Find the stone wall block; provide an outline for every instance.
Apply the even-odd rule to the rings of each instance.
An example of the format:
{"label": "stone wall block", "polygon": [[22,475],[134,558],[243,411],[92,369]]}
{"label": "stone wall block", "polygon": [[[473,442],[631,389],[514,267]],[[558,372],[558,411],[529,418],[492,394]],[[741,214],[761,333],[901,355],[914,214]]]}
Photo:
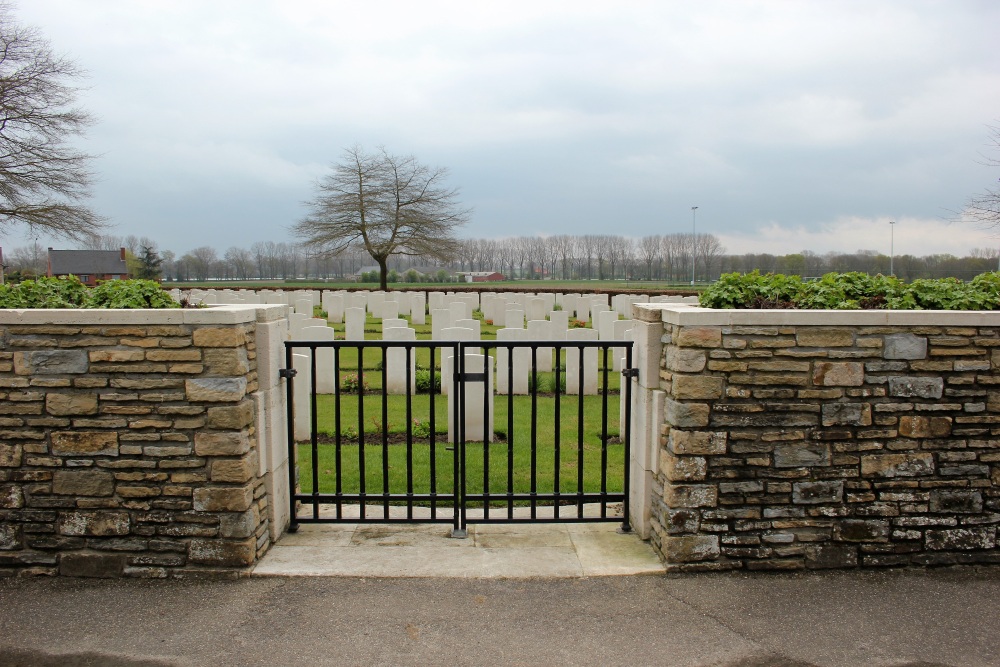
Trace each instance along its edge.
{"label": "stone wall block", "polygon": [[204,487],[195,489],[193,495],[194,507],[195,511],[210,512],[244,512],[249,508],[253,499],[253,490],[248,487]]}
{"label": "stone wall block", "polygon": [[672,385],[672,395],[677,399],[709,400],[722,398],[724,385],[724,378],[704,375],[684,375],[674,374]]}
{"label": "stone wall block", "polygon": [[872,422],[872,414],[871,405],[867,403],[824,403],[822,407],[822,426],[837,426],[841,425],[856,426],[870,426]]}
{"label": "stone wall block", "polygon": [[675,340],[676,345],[680,347],[711,348],[722,346],[722,331],[721,327],[701,327],[685,326],[678,329],[676,333]]}
{"label": "stone wall block", "polygon": [[844,328],[833,328],[809,327],[796,330],[796,345],[803,347],[828,348],[833,347],[849,347],[854,345],[855,337],[853,329]]}
{"label": "stone wall block", "polygon": [[863,363],[855,362],[815,362],[813,372],[813,384],[821,386],[863,386],[865,373]]}
{"label": "stone wall block", "polygon": [[708,468],[707,461],[704,457],[690,456],[673,456],[669,452],[661,450],[661,457],[660,468],[669,480],[682,482],[701,481],[706,478]]}
{"label": "stone wall block", "polygon": [[223,483],[244,483],[249,481],[253,476],[256,463],[253,456],[245,456],[238,459],[216,459],[212,461],[210,477],[211,481]]}
{"label": "stone wall block", "polygon": [[123,576],[127,558],[126,554],[112,553],[64,553],[59,560],[59,574],[63,576],[101,578],[114,578]]}
{"label": "stone wall block", "polygon": [[986,527],[936,530],[931,528],[925,532],[925,543],[927,548],[931,550],[955,550],[964,551],[990,549],[996,548],[996,526]]}
{"label": "stone wall block", "polygon": [[241,400],[246,394],[247,388],[247,381],[245,377],[238,377],[228,378],[197,378],[185,380],[185,392],[187,400],[195,402],[232,402]]}
{"label": "stone wall block", "polygon": [[679,455],[714,455],[725,454],[727,450],[727,434],[723,432],[695,431],[680,430],[672,427],[668,436],[667,447],[670,452]]}
{"label": "stone wall block", "polygon": [[216,432],[200,431],[195,434],[195,453],[199,456],[240,456],[250,451],[251,443],[247,431],[229,432]]}
{"label": "stone wall block", "polygon": [[203,361],[206,373],[210,375],[227,376],[236,376],[245,375],[250,369],[247,350],[244,346],[239,348],[226,348],[204,349]]}
{"label": "stone wall block", "polygon": [[793,483],[792,500],[793,504],[817,504],[838,503],[843,501],[844,481],[840,480],[833,481],[820,481],[798,482]]}
{"label": "stone wall block", "polygon": [[665,417],[668,423],[672,426],[684,428],[695,428],[707,426],[709,422],[710,407],[703,403],[685,403],[667,397],[665,405]]}
{"label": "stone wall block", "polygon": [[805,551],[806,567],[813,569],[851,568],[858,566],[858,551],[856,546],[841,544],[818,544],[807,547]]}
{"label": "stone wall block", "polygon": [[102,470],[58,470],[53,473],[52,488],[52,493],[58,495],[73,495],[90,497],[111,496],[114,492],[115,485],[112,473]]}
{"label": "stone wall block", "polygon": [[241,513],[229,513],[221,515],[220,520],[220,537],[227,538],[246,538],[254,536],[257,528],[260,524],[260,513],[256,504],[245,512]]}
{"label": "stone wall block", "polygon": [[11,484],[0,485],[0,509],[19,509],[24,507],[24,495],[22,486]]}
{"label": "stone wall block", "polygon": [[23,445],[0,444],[0,468],[8,467],[13,468],[20,467],[23,453]]}
{"label": "stone wall block", "polygon": [[253,537],[237,541],[226,541],[215,539],[193,538],[190,543],[188,554],[189,561],[201,565],[230,568],[239,568],[246,567],[252,564],[256,557],[256,541]]}
{"label": "stone wall block", "polygon": [[129,513],[119,511],[72,511],[60,514],[57,523],[57,532],[62,535],[75,536],[95,536],[99,537],[116,536],[124,536],[129,534],[131,525]]}
{"label": "stone wall block", "polygon": [[195,346],[206,348],[214,348],[225,347],[234,348],[246,345],[246,336],[243,328],[226,327],[222,328],[202,327],[194,331],[192,339]]}
{"label": "stone wall block", "polygon": [[927,358],[928,343],[927,338],[907,333],[886,335],[884,339],[883,356],[886,359],[911,360],[921,360]]}
{"label": "stone wall block", "polygon": [[935,461],[932,453],[926,452],[911,453],[883,454],[865,455],[861,456],[861,472],[863,477],[895,478],[900,477],[914,477],[932,475],[935,470]]}
{"label": "stone wall block", "polygon": [[982,493],[978,491],[940,490],[931,491],[929,507],[930,512],[934,513],[957,514],[977,514],[983,511],[984,503]]}
{"label": "stone wall block", "polygon": [[96,394],[90,393],[76,393],[72,394],[51,392],[47,394],[45,398],[46,412],[51,415],[62,416],[92,415],[98,413],[98,398]]}
{"label": "stone wall block", "polygon": [[944,379],[940,377],[921,377],[898,376],[889,378],[889,395],[895,397],[909,397],[929,399],[940,399],[943,395]]}
{"label": "stone wall block", "polygon": [[666,485],[664,489],[664,501],[669,508],[690,508],[715,507],[718,503],[718,489],[712,485]]}
{"label": "stone wall block", "polygon": [[952,428],[952,418],[946,417],[900,416],[898,423],[898,431],[901,436],[909,438],[939,438],[951,436]]}
{"label": "stone wall block", "polygon": [[668,534],[679,534],[694,533],[698,532],[700,523],[698,510],[688,509],[668,509],[667,514],[666,529]]}
{"label": "stone wall block", "polygon": [[0,523],[0,551],[13,551],[23,549],[23,543],[22,528],[20,525],[11,523]]}
{"label": "stone wall block", "polygon": [[662,551],[668,563],[688,563],[714,560],[718,559],[721,553],[718,536],[712,535],[684,536],[673,536],[667,535],[662,538],[661,545]]}
{"label": "stone wall block", "polygon": [[681,348],[674,346],[669,346],[666,351],[666,366],[668,370],[684,373],[699,373],[705,369],[707,361],[707,353],[703,350],[695,349]]}
{"label": "stone wall block", "polygon": [[119,440],[118,433],[114,431],[103,432],[99,431],[64,431],[51,433],[52,454],[59,456],[91,455],[96,456],[119,456]]}
{"label": "stone wall block", "polygon": [[207,427],[218,429],[239,430],[251,425],[254,419],[254,405],[252,400],[246,400],[235,406],[213,407],[208,409],[207,422]]}
{"label": "stone wall block", "polygon": [[86,350],[35,350],[35,351],[14,352],[14,370],[17,375],[48,375],[81,374],[87,373],[89,369],[89,364]]}
{"label": "stone wall block", "polygon": [[855,519],[846,519],[841,521],[835,526],[834,537],[836,541],[859,542],[887,542],[890,532],[890,525],[888,520],[880,519],[861,520]]}
{"label": "stone wall block", "polygon": [[829,444],[821,442],[800,442],[776,443],[773,448],[773,463],[776,468],[788,468],[826,466],[831,465],[831,450]]}

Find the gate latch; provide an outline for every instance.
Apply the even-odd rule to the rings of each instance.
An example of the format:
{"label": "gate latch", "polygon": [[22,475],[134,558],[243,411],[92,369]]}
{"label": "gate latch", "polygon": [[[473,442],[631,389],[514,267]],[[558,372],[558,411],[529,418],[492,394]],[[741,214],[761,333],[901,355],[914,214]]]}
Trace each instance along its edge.
{"label": "gate latch", "polygon": [[283,369],[279,369],[279,377],[283,378],[288,379],[294,378],[297,374],[297,370],[293,368],[285,368]]}
{"label": "gate latch", "polygon": [[639,376],[639,368],[628,368],[621,371],[621,372],[624,377],[628,379],[637,379]]}

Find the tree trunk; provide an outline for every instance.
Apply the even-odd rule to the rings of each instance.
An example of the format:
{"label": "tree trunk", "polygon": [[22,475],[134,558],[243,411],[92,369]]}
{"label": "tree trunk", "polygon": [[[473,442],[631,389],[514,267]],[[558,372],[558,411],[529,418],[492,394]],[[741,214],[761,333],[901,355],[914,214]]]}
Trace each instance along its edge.
{"label": "tree trunk", "polygon": [[379,266],[379,275],[380,289],[383,291],[387,291],[387,275],[388,271],[387,266],[387,257],[373,257]]}

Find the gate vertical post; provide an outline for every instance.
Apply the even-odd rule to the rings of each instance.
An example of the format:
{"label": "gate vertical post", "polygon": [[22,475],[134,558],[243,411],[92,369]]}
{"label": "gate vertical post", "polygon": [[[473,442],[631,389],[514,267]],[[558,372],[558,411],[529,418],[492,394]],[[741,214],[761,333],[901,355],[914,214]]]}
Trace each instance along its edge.
{"label": "gate vertical post", "polygon": [[630,513],[630,496],[631,458],[632,390],[632,379],[637,375],[637,371],[633,372],[632,366],[633,344],[629,344],[625,349],[626,353],[625,366],[628,372],[623,371],[622,380],[624,384],[625,396],[624,443],[623,461],[624,473],[623,489],[624,493],[623,504],[623,521],[620,527],[621,532],[631,532]]}
{"label": "gate vertical post", "polygon": [[452,381],[452,389],[455,406],[452,425],[455,435],[453,439],[453,472],[454,476],[453,485],[455,500],[454,520],[452,533],[452,537],[459,538],[467,538],[466,509],[465,497],[466,493],[466,481],[464,472],[466,455],[465,448],[465,390],[464,383],[461,378],[465,371],[464,342],[456,341],[453,348]]}
{"label": "gate vertical post", "polygon": [[298,528],[296,505],[296,489],[297,467],[296,448],[294,434],[294,393],[293,380],[295,373],[293,367],[293,348],[286,343],[285,348],[285,368],[279,373],[286,381],[286,423],[288,454],[290,521],[288,532],[292,533],[297,532]]}

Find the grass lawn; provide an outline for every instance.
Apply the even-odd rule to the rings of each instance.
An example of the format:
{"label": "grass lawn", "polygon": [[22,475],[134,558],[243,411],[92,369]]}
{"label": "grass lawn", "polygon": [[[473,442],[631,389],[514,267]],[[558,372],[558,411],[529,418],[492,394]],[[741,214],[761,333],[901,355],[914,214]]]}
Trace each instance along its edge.
{"label": "grass lawn", "polygon": [[[607,400],[607,431],[610,442],[603,446],[604,401],[602,396],[584,396],[582,438],[579,424],[580,401],[578,396],[559,396],[560,428],[556,428],[556,397],[539,395],[534,403],[531,396],[495,397],[494,431],[498,439],[488,445],[488,472],[482,443],[470,443],[466,449],[467,492],[482,493],[487,479],[490,491],[503,492],[511,483],[513,492],[575,492],[579,487],[579,469],[583,471],[583,490],[590,492],[623,490],[624,446],[618,442],[619,396],[611,393]],[[447,441],[447,396],[435,396],[436,444],[431,445],[429,433],[430,397],[426,394],[413,397],[410,402],[412,445],[406,445],[407,401],[405,396],[386,396],[387,411],[383,420],[382,395],[365,395],[363,405],[365,441],[365,486],[367,493],[452,493],[453,454]],[[356,394],[341,399],[339,464],[342,472],[341,489],[336,486],[338,459],[336,444],[319,444],[314,455],[308,443],[298,445],[301,491],[311,493],[316,482],[321,493],[360,493],[361,485],[358,442],[359,406]],[[318,396],[318,431],[331,440],[336,432],[336,402],[333,396]],[[431,486],[431,449],[434,453],[436,484]],[[532,418],[535,414],[534,457],[532,453]],[[382,445],[383,427],[391,443]],[[582,450],[583,466],[576,465]]]}

